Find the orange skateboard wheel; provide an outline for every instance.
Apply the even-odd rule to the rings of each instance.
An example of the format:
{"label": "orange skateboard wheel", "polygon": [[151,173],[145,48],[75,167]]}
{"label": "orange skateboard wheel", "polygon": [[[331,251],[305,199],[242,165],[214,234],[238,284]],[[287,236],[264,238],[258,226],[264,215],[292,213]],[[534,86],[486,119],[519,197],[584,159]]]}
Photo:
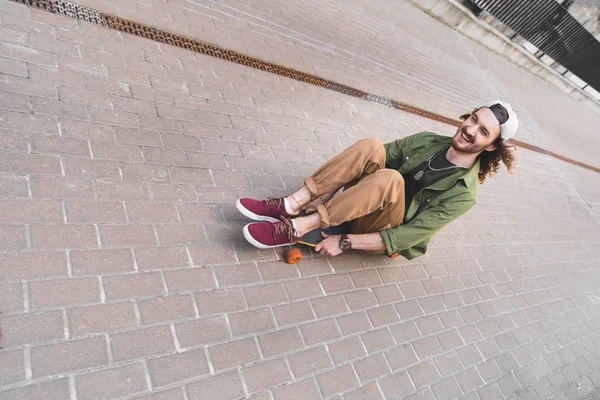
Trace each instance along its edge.
{"label": "orange skateboard wheel", "polygon": [[397,253],[395,253],[391,255],[390,254],[390,258],[395,258],[399,257],[399,254]]}
{"label": "orange skateboard wheel", "polygon": [[289,264],[295,264],[301,261],[303,257],[300,249],[296,248],[290,248],[292,249],[288,249],[285,253],[286,262]]}

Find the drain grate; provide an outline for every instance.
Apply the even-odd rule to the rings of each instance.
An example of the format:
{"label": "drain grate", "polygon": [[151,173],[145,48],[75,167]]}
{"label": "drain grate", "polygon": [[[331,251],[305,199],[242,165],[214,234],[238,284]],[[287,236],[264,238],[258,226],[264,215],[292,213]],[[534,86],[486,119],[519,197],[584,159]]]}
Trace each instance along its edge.
{"label": "drain grate", "polygon": [[[426,118],[454,126],[460,126],[460,121],[405,103],[367,92],[311,74],[266,61],[199,40],[161,30],[136,22],[101,12],[92,8],[63,0],[10,0],[18,3],[57,14],[117,30],[123,32],[218,58],[307,83],[365,100],[417,115]],[[569,163],[600,173],[600,169],[562,156],[529,144],[515,140],[511,140],[512,144],[554,157]]]}
{"label": "drain grate", "polygon": [[106,15],[94,9],[66,1],[56,0],[12,0],[18,3],[24,4],[28,6],[40,9],[53,13],[81,20],[103,26],[107,25],[106,21],[107,17]]}

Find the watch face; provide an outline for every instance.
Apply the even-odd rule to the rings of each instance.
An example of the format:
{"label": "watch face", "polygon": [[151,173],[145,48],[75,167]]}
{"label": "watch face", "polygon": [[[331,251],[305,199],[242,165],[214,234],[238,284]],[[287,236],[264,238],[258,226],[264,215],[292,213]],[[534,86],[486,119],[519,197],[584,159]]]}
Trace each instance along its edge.
{"label": "watch face", "polygon": [[347,239],[342,239],[339,244],[340,248],[344,251],[347,251],[351,249],[351,243],[350,239],[349,239],[345,238]]}

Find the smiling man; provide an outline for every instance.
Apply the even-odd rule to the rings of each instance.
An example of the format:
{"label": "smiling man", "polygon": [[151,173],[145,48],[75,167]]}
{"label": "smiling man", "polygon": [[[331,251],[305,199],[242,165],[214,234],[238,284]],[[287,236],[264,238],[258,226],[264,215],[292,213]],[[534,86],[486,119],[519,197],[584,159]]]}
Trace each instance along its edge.
{"label": "smiling man", "polygon": [[[366,139],[356,143],[327,162],[312,175],[304,180],[305,185],[290,196],[262,201],[244,198],[237,201],[236,206],[242,214],[257,221],[244,226],[243,233],[248,242],[259,248],[270,248],[293,244],[304,234],[314,229],[347,224],[350,234],[325,238],[315,249],[322,254],[334,256],[351,249],[383,254],[390,256],[401,255],[408,259],[423,255],[432,236],[443,227],[469,210],[476,202],[480,183],[497,171],[501,161],[511,170],[513,159],[512,152],[505,142],[517,132],[518,120],[510,105],[500,101],[495,101],[462,116],[463,122],[453,137],[442,136],[431,132],[422,132],[384,145],[377,139]],[[300,217],[300,210],[314,211]],[[344,189],[340,194],[333,196],[340,188]]]}

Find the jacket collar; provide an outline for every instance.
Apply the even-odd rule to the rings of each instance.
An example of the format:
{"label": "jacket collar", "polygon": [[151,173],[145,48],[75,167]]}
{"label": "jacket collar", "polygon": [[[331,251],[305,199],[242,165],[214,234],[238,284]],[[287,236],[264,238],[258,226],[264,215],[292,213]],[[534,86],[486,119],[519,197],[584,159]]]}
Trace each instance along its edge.
{"label": "jacket collar", "polygon": [[[428,189],[437,190],[446,190],[453,186],[458,180],[462,180],[467,188],[472,189],[479,183],[478,174],[480,170],[480,162],[478,158],[474,164],[466,171],[459,171],[439,181],[428,187]],[[452,137],[444,136],[439,136],[439,142],[435,144],[434,149],[436,151],[440,151],[451,143]]]}

